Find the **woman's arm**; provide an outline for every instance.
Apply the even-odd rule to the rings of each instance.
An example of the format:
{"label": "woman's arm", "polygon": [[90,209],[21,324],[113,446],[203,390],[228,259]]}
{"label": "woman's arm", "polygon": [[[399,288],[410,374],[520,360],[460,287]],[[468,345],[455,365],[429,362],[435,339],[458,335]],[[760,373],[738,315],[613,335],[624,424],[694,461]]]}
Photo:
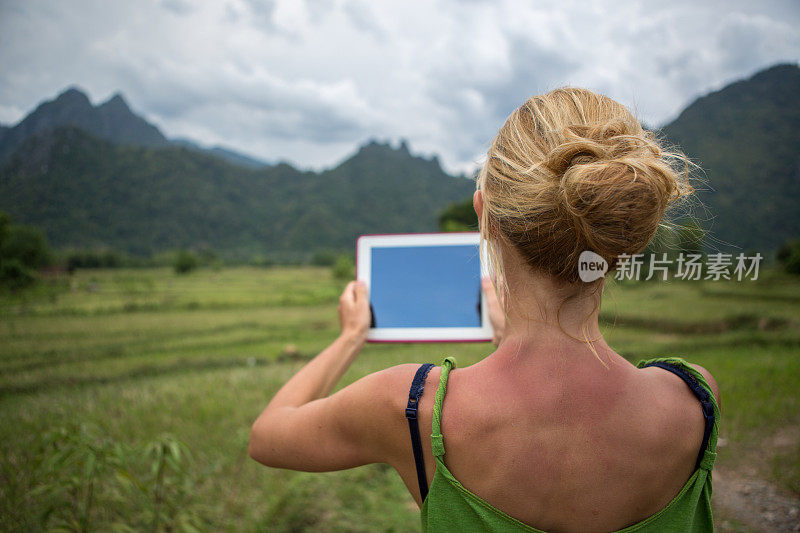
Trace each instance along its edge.
{"label": "woman's arm", "polygon": [[341,329],[341,334],[334,342],[304,367],[281,388],[267,406],[264,412],[284,407],[298,407],[311,401],[328,396],[365,344],[370,321],[369,302],[366,287],[362,282],[350,282],[341,295],[338,311]]}
{"label": "woman's arm", "polygon": [[333,343],[305,366],[278,391],[252,426],[249,447],[250,457],[268,466],[310,471],[330,471],[376,462],[392,462],[405,451],[396,436],[402,433],[404,400],[407,396],[407,387],[415,365],[402,365],[369,375],[332,395],[328,396],[364,345],[370,322],[369,304],[365,285],[352,281],[340,297],[339,314],[342,333]]}

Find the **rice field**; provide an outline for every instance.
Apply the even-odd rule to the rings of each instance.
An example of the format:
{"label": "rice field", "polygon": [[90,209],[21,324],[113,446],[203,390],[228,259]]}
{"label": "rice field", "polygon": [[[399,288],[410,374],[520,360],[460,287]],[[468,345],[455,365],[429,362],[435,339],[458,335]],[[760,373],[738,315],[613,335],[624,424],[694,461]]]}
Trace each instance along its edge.
{"label": "rice field", "polygon": [[[182,277],[167,269],[79,271],[69,278],[49,281],[30,293],[0,296],[0,529],[11,531],[68,530],[177,531],[419,531],[418,511],[398,476],[383,464],[343,472],[310,474],[267,469],[248,459],[247,446],[250,424],[280,385],[337,336],[336,300],[345,282],[336,280],[325,267],[261,268],[200,270]],[[663,355],[679,355],[708,368],[720,383],[723,409],[722,445],[716,468],[761,479],[792,499],[800,494],[800,279],[766,271],[758,281],[654,282],[608,283],[602,315],[609,344],[632,361]],[[489,344],[368,345],[342,380],[344,385],[370,372],[404,362],[440,362],[445,355],[454,355],[464,367],[492,352]],[[725,507],[715,509],[720,530],[750,530]]]}

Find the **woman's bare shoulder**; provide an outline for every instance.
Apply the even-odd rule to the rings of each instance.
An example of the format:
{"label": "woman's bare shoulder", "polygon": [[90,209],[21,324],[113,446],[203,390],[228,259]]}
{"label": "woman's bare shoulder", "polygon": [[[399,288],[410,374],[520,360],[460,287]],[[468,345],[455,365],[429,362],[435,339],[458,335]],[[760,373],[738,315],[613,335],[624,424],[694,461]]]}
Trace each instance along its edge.
{"label": "woman's bare shoulder", "polygon": [[715,379],[709,371],[703,367],[699,365],[695,364],[690,365],[701,374],[705,379],[708,383],[719,405],[720,399],[720,392],[719,387]]}
{"label": "woman's bare shoulder", "polygon": [[[415,375],[421,364],[417,363],[407,363],[392,366],[369,375],[362,379],[369,381],[369,388],[372,392],[374,403],[366,408],[372,410],[380,406],[385,423],[392,422],[404,427],[407,423],[405,416],[405,410],[408,404],[410,391]],[[430,400],[435,394],[435,384],[438,384],[440,367],[432,367],[428,373],[420,405],[420,416],[422,417],[422,411],[431,409],[433,404]]]}

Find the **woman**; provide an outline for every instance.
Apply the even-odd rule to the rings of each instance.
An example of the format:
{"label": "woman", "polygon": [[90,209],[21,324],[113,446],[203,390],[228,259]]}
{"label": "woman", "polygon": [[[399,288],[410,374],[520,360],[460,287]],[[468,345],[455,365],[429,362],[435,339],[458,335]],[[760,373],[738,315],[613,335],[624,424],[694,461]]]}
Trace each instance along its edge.
{"label": "woman", "polygon": [[[710,506],[710,473],[715,455],[719,392],[708,371],[675,358],[634,366],[608,346],[599,330],[598,317],[604,278],[584,284],[578,276],[578,256],[587,249],[601,255],[613,269],[619,255],[639,253],[654,235],[668,204],[690,192],[679,158],[667,153],[621,104],[586,90],[564,88],[530,99],[510,116],[491,145],[473,200],[495,274],[504,280],[502,312],[493,298],[497,350],[475,365],[457,370],[451,357],[428,373],[417,413],[422,439],[419,481],[405,411],[418,365],[401,365],[371,374],[330,396],[331,390],[363,347],[370,319],[366,287],[356,281],[348,285],[340,299],[341,336],[283,386],[252,426],[250,456],[268,466],[308,471],[330,471],[379,462],[393,465],[420,506],[423,530],[459,531],[634,531],[706,531],[713,528]],[[493,295],[492,282],[484,281],[484,291]]]}

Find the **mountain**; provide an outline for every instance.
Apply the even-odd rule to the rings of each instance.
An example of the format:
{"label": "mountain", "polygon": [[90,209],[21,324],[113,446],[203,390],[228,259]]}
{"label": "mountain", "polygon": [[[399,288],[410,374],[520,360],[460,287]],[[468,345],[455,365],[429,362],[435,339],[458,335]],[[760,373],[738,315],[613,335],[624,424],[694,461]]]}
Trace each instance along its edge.
{"label": "mountain", "polygon": [[234,164],[250,168],[259,168],[267,166],[269,164],[263,161],[220,146],[214,146],[205,150],[211,154],[222,158]]}
{"label": "mountain", "polygon": [[207,154],[175,146],[155,148],[111,144],[73,126],[47,131],[27,139],[0,170],[0,208],[20,223],[34,224],[44,229],[50,242],[57,247],[109,247],[137,254],[147,254],[175,248],[208,245],[228,256],[306,254],[325,247],[352,251],[358,233],[436,231],[438,213],[449,204],[469,196],[475,185],[469,180],[445,175],[436,160],[414,157],[403,144],[399,149],[372,141],[336,168],[321,173],[301,172],[286,164],[260,169],[243,168]]}
{"label": "mountain", "polygon": [[284,247],[311,248],[325,243],[337,248],[352,249],[357,235],[365,233],[394,233],[438,231],[438,214],[450,204],[470,196],[474,191],[474,182],[462,177],[452,177],[444,173],[437,158],[427,159],[412,156],[403,142],[398,149],[373,141],[361,147],[357,153],[336,167],[311,178],[294,182],[301,187],[290,196],[294,203],[284,199],[275,222],[275,227],[284,240]]}
{"label": "mountain", "polygon": [[240,153],[220,146],[216,146],[209,148],[203,147],[195,142],[188,139],[173,139],[172,143],[176,145],[185,147],[191,150],[202,152],[219,157],[231,163],[253,169],[269,166],[269,164],[263,161]]}
{"label": "mountain", "polygon": [[800,68],[795,64],[782,64],[769,68],[698,99],[686,108],[676,119],[661,130],[668,140],[676,144],[705,171],[705,183],[698,186],[697,197],[705,207],[696,210],[701,223],[711,232],[706,244],[710,249],[772,251],[789,238],[800,238]]}
{"label": "mountain", "polygon": [[118,93],[101,105],[93,106],[86,95],[76,88],[69,88],[52,101],[44,102],[15,126],[9,128],[0,139],[0,162],[7,160],[8,156],[24,141],[30,137],[62,126],[74,126],[98,137],[117,144],[129,144],[141,146],[163,146],[170,143],[157,128],[132,112],[122,96]]}
{"label": "mountain", "polygon": [[107,101],[97,106],[92,105],[87,95],[75,87],[71,87],[60,94],[53,100],[42,103],[19,123],[12,127],[0,126],[0,164],[7,160],[8,156],[25,140],[32,136],[61,127],[75,127],[111,143],[149,147],[166,146],[173,143],[211,154],[236,164],[251,168],[259,168],[268,165],[258,160],[221,147],[206,149],[191,141],[183,139],[170,141],[156,127],[132,111],[122,95],[117,93]]}

